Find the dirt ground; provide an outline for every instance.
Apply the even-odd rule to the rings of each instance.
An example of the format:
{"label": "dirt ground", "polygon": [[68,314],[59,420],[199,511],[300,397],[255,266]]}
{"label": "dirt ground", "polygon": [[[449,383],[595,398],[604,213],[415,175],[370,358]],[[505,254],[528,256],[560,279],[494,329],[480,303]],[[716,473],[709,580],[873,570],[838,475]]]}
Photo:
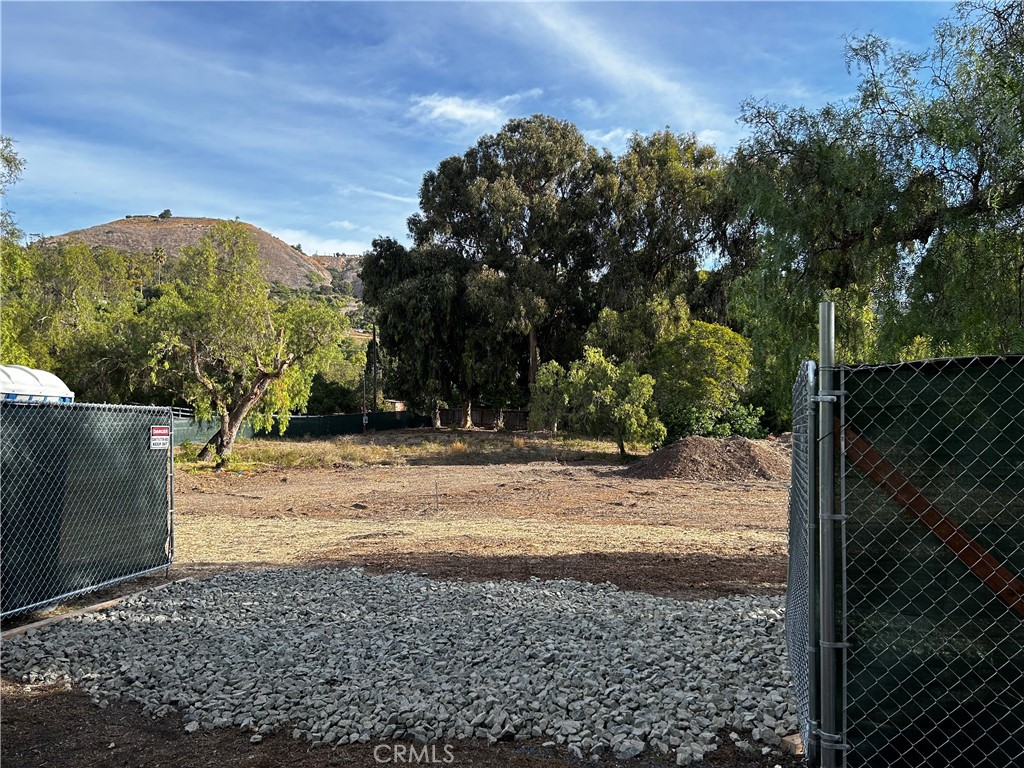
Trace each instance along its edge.
{"label": "dirt ground", "polygon": [[[534,461],[525,463],[350,467],[176,474],[175,565],[164,575],[149,577],[144,584],[238,568],[287,566],[363,566],[372,571],[409,571],[447,579],[571,578],[683,598],[700,598],[742,593],[778,593],[786,586],[787,484],[777,481],[715,482],[633,479],[619,466]],[[256,745],[238,731],[186,734],[177,718],[150,719],[128,702],[101,711],[79,692],[2,681],[0,754],[5,768],[16,766],[372,766],[401,762],[395,753],[373,752],[374,744],[307,751],[307,745],[277,734]],[[453,765],[498,766],[541,766],[574,764],[562,748],[551,749],[532,742],[488,745],[466,742],[453,745]],[[703,765],[758,768],[800,763],[776,753],[765,757],[727,747],[709,755]],[[136,583],[87,598],[83,603],[141,587]],[[630,764],[660,764],[645,754]]]}

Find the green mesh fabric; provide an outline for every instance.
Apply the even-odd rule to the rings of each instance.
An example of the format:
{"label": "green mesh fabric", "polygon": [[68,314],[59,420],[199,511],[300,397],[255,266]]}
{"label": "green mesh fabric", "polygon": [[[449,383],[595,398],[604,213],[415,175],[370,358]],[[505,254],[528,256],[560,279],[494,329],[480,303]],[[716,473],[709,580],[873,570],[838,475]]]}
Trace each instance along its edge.
{"label": "green mesh fabric", "polygon": [[[968,766],[975,768],[1024,767],[1024,619],[1001,599],[950,548],[848,458],[838,458],[837,493],[845,516],[845,539],[837,538],[837,562],[844,562],[835,597],[845,612],[845,681],[839,702],[850,749],[846,755],[847,766]],[[841,415],[842,426],[854,429],[907,478],[910,493],[919,493],[1018,579],[1024,580],[1024,356],[1003,356],[839,369],[840,385],[846,393]]]}
{"label": "green mesh fabric", "polygon": [[170,449],[150,449],[150,427],[170,425],[170,409],[86,404],[60,405],[3,402],[0,407],[0,611],[4,616],[171,564],[171,518]]}

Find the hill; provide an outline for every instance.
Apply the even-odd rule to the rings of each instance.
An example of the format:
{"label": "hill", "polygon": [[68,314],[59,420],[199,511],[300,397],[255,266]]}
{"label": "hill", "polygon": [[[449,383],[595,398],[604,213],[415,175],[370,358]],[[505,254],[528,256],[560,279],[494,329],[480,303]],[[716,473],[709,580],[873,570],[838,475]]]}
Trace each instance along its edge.
{"label": "hill", "polygon": [[[92,246],[106,246],[129,251],[150,252],[159,247],[172,258],[177,256],[182,247],[196,244],[218,220],[214,218],[134,216],[47,238],[45,241],[78,240]],[[332,276],[324,267],[276,237],[250,224],[241,222],[255,237],[260,259],[265,268],[268,282],[277,282],[292,288],[311,288],[318,284],[331,283]]]}
{"label": "hill", "polygon": [[309,257],[321,267],[330,273],[332,277],[332,285],[338,286],[340,281],[350,284],[352,295],[356,298],[362,298],[362,282],[358,275],[362,262],[362,257],[357,255],[338,254],[331,255],[315,254]]}

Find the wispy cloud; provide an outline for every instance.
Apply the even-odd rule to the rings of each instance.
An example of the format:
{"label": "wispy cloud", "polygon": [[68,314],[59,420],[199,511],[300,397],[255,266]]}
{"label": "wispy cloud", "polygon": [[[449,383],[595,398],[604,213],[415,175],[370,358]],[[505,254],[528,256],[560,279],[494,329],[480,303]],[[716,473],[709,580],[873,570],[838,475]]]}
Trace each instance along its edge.
{"label": "wispy cloud", "polygon": [[596,119],[604,118],[609,115],[611,111],[608,105],[599,105],[597,101],[591,97],[575,98],[572,103],[574,107],[584,114],[591,118]]}
{"label": "wispy cloud", "polygon": [[456,123],[466,127],[485,130],[504,121],[506,114],[498,103],[489,103],[473,99],[466,99],[456,96],[444,96],[436,93],[431,95],[413,97],[414,106],[409,110],[413,116],[425,120],[446,123]]}
{"label": "wispy cloud", "polygon": [[[611,85],[627,98],[656,101],[666,116],[671,118],[677,130],[693,130],[720,129],[732,123],[732,118],[725,114],[714,99],[679,81],[670,68],[643,57],[637,52],[645,49],[619,43],[612,34],[607,33],[586,17],[567,6],[543,3],[528,3],[521,6],[522,11],[529,14],[539,27],[557,42],[557,47],[597,80]],[[585,108],[597,105],[590,99],[577,104]]]}
{"label": "wispy cloud", "polygon": [[360,186],[349,186],[338,188],[338,192],[343,195],[350,196],[368,196],[399,203],[417,205],[419,201],[418,197],[406,196],[394,194],[386,191],[372,189]]}
{"label": "wispy cloud", "polygon": [[509,108],[525,100],[541,97],[543,90],[539,88],[533,88],[523,92],[506,95],[490,101],[465,98],[453,95],[446,96],[436,93],[426,96],[414,96],[410,114],[419,119],[425,121],[453,125],[479,131],[495,131],[510,118]]}
{"label": "wispy cloud", "polygon": [[238,216],[314,250],[362,252],[364,234],[404,237],[408,215],[416,209],[422,174],[515,116],[541,112],[574,121],[592,143],[621,154],[634,130],[645,134],[669,125],[728,149],[744,131],[732,121],[744,96],[813,103],[850,87],[841,52],[841,33],[870,28],[884,37],[926,42],[932,23],[949,9],[941,4],[810,3],[795,20],[791,10],[774,3],[565,3],[11,3],[3,5],[3,126],[28,162],[23,180],[10,191],[9,203],[25,231],[52,234],[135,213],[172,209],[176,215]]}
{"label": "wispy cloud", "polygon": [[630,138],[635,131],[623,128],[615,128],[607,131],[601,130],[591,130],[583,129],[582,132],[587,141],[599,148],[607,149],[614,154],[621,154],[628,148]]}

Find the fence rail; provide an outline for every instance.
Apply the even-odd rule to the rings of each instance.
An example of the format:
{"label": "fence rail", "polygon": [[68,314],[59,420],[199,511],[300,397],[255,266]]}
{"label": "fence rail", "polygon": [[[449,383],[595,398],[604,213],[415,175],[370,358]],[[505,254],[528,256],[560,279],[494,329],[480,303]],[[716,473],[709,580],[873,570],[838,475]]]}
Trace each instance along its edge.
{"label": "fence rail", "polygon": [[[787,631],[794,685],[810,765],[883,768],[1004,768],[1024,762],[1024,355],[835,368],[835,391],[806,362],[794,388],[793,483],[790,496],[790,565]],[[814,463],[815,452],[826,440],[834,449],[834,461]],[[834,405],[834,423],[814,429],[814,415]],[[835,558],[834,585],[831,581],[825,554]],[[826,501],[835,501],[835,513],[830,515]]]}
{"label": "fence rail", "polygon": [[35,404],[2,402],[0,410],[0,617],[32,610],[93,589],[169,566],[173,558],[173,479],[171,411],[166,408],[80,404]]}

